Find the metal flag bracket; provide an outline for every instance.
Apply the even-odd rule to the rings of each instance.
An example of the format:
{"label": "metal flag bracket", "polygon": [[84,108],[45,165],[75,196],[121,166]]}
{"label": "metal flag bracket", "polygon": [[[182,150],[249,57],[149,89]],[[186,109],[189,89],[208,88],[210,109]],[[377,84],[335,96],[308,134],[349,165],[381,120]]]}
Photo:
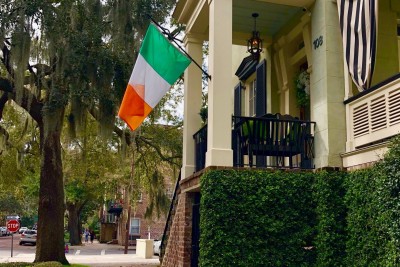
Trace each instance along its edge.
{"label": "metal flag bracket", "polygon": [[211,80],[211,75],[207,74],[209,73],[203,69],[187,52],[182,48],[178,42],[178,40],[181,44],[182,42],[183,41],[177,38],[167,29],[162,26],[158,23],[148,14],[145,15],[156,25],[156,26],[160,28],[162,32],[167,38],[169,40],[172,42],[196,65],[209,80]]}

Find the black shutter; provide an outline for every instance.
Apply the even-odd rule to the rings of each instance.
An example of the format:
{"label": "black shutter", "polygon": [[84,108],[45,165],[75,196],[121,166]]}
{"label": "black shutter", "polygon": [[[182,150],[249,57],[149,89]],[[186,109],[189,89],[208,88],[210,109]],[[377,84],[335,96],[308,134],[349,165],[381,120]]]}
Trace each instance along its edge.
{"label": "black shutter", "polygon": [[[258,117],[262,116],[266,114],[266,62],[267,61],[263,60],[257,65],[256,70],[256,117]],[[259,167],[265,167],[266,165],[266,157],[264,156],[256,156],[256,166]]]}
{"label": "black shutter", "polygon": [[234,116],[240,116],[242,115],[241,106],[241,99],[242,89],[240,81],[239,84],[236,85],[234,89]]}
{"label": "black shutter", "polygon": [[267,61],[263,60],[257,65],[256,70],[256,117],[258,117],[262,116],[266,114],[266,66],[266,62]]}

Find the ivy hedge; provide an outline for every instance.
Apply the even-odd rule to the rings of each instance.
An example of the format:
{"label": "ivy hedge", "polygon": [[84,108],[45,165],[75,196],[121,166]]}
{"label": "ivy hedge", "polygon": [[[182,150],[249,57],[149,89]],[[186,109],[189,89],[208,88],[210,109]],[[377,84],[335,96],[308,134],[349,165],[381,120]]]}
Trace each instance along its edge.
{"label": "ivy hedge", "polygon": [[200,266],[224,267],[229,266],[390,266],[400,266],[400,142],[397,138],[383,160],[370,169],[352,172],[325,171],[315,172],[295,172],[248,170],[210,170],[201,177],[200,256],[199,260]]}
{"label": "ivy hedge", "polygon": [[208,172],[202,177],[201,182],[202,191],[200,225],[201,232],[200,243],[200,266],[237,266],[311,266],[315,261],[315,254],[312,248],[312,238],[314,234],[315,222],[314,203],[312,199],[312,189],[313,173],[296,173],[257,171],[246,171],[222,170]]}
{"label": "ivy hedge", "polygon": [[348,266],[400,266],[400,144],[400,139],[396,138],[382,161],[370,169],[350,173],[346,183],[347,193],[345,199],[348,207],[347,224],[348,231],[346,249]]}

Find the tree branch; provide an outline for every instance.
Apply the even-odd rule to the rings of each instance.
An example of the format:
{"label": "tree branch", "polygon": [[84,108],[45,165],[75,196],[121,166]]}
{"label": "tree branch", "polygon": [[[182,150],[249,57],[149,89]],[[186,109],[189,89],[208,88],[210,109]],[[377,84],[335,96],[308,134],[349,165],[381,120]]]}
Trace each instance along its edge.
{"label": "tree branch", "polygon": [[[121,129],[115,125],[113,131],[122,139],[124,138],[127,145],[129,146],[131,143],[131,138],[130,133],[125,131]],[[97,110],[93,107],[89,109],[89,112],[95,120],[99,121],[99,114],[98,110]]]}
{"label": "tree branch", "polygon": [[178,164],[172,160],[181,158],[181,156],[179,155],[175,155],[168,157],[164,156],[164,155],[159,147],[155,146],[152,142],[149,141],[145,138],[141,136],[140,136],[136,138],[138,139],[154,149],[163,161],[165,161],[171,164],[175,165],[179,167],[179,164]]}
{"label": "tree branch", "polygon": [[[0,120],[1,120],[3,116],[3,112],[5,105],[8,100],[8,93],[6,92],[4,92],[1,97],[0,100]],[[0,84],[0,90],[2,86]],[[0,81],[1,83],[1,79]]]}

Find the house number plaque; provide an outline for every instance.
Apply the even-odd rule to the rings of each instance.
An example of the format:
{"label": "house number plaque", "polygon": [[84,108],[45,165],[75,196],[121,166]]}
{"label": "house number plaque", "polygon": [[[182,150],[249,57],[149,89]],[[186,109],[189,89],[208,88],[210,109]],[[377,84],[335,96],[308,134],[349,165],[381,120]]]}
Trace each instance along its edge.
{"label": "house number plaque", "polygon": [[321,46],[322,46],[323,42],[323,36],[319,36],[318,38],[313,41],[314,49],[315,50]]}

